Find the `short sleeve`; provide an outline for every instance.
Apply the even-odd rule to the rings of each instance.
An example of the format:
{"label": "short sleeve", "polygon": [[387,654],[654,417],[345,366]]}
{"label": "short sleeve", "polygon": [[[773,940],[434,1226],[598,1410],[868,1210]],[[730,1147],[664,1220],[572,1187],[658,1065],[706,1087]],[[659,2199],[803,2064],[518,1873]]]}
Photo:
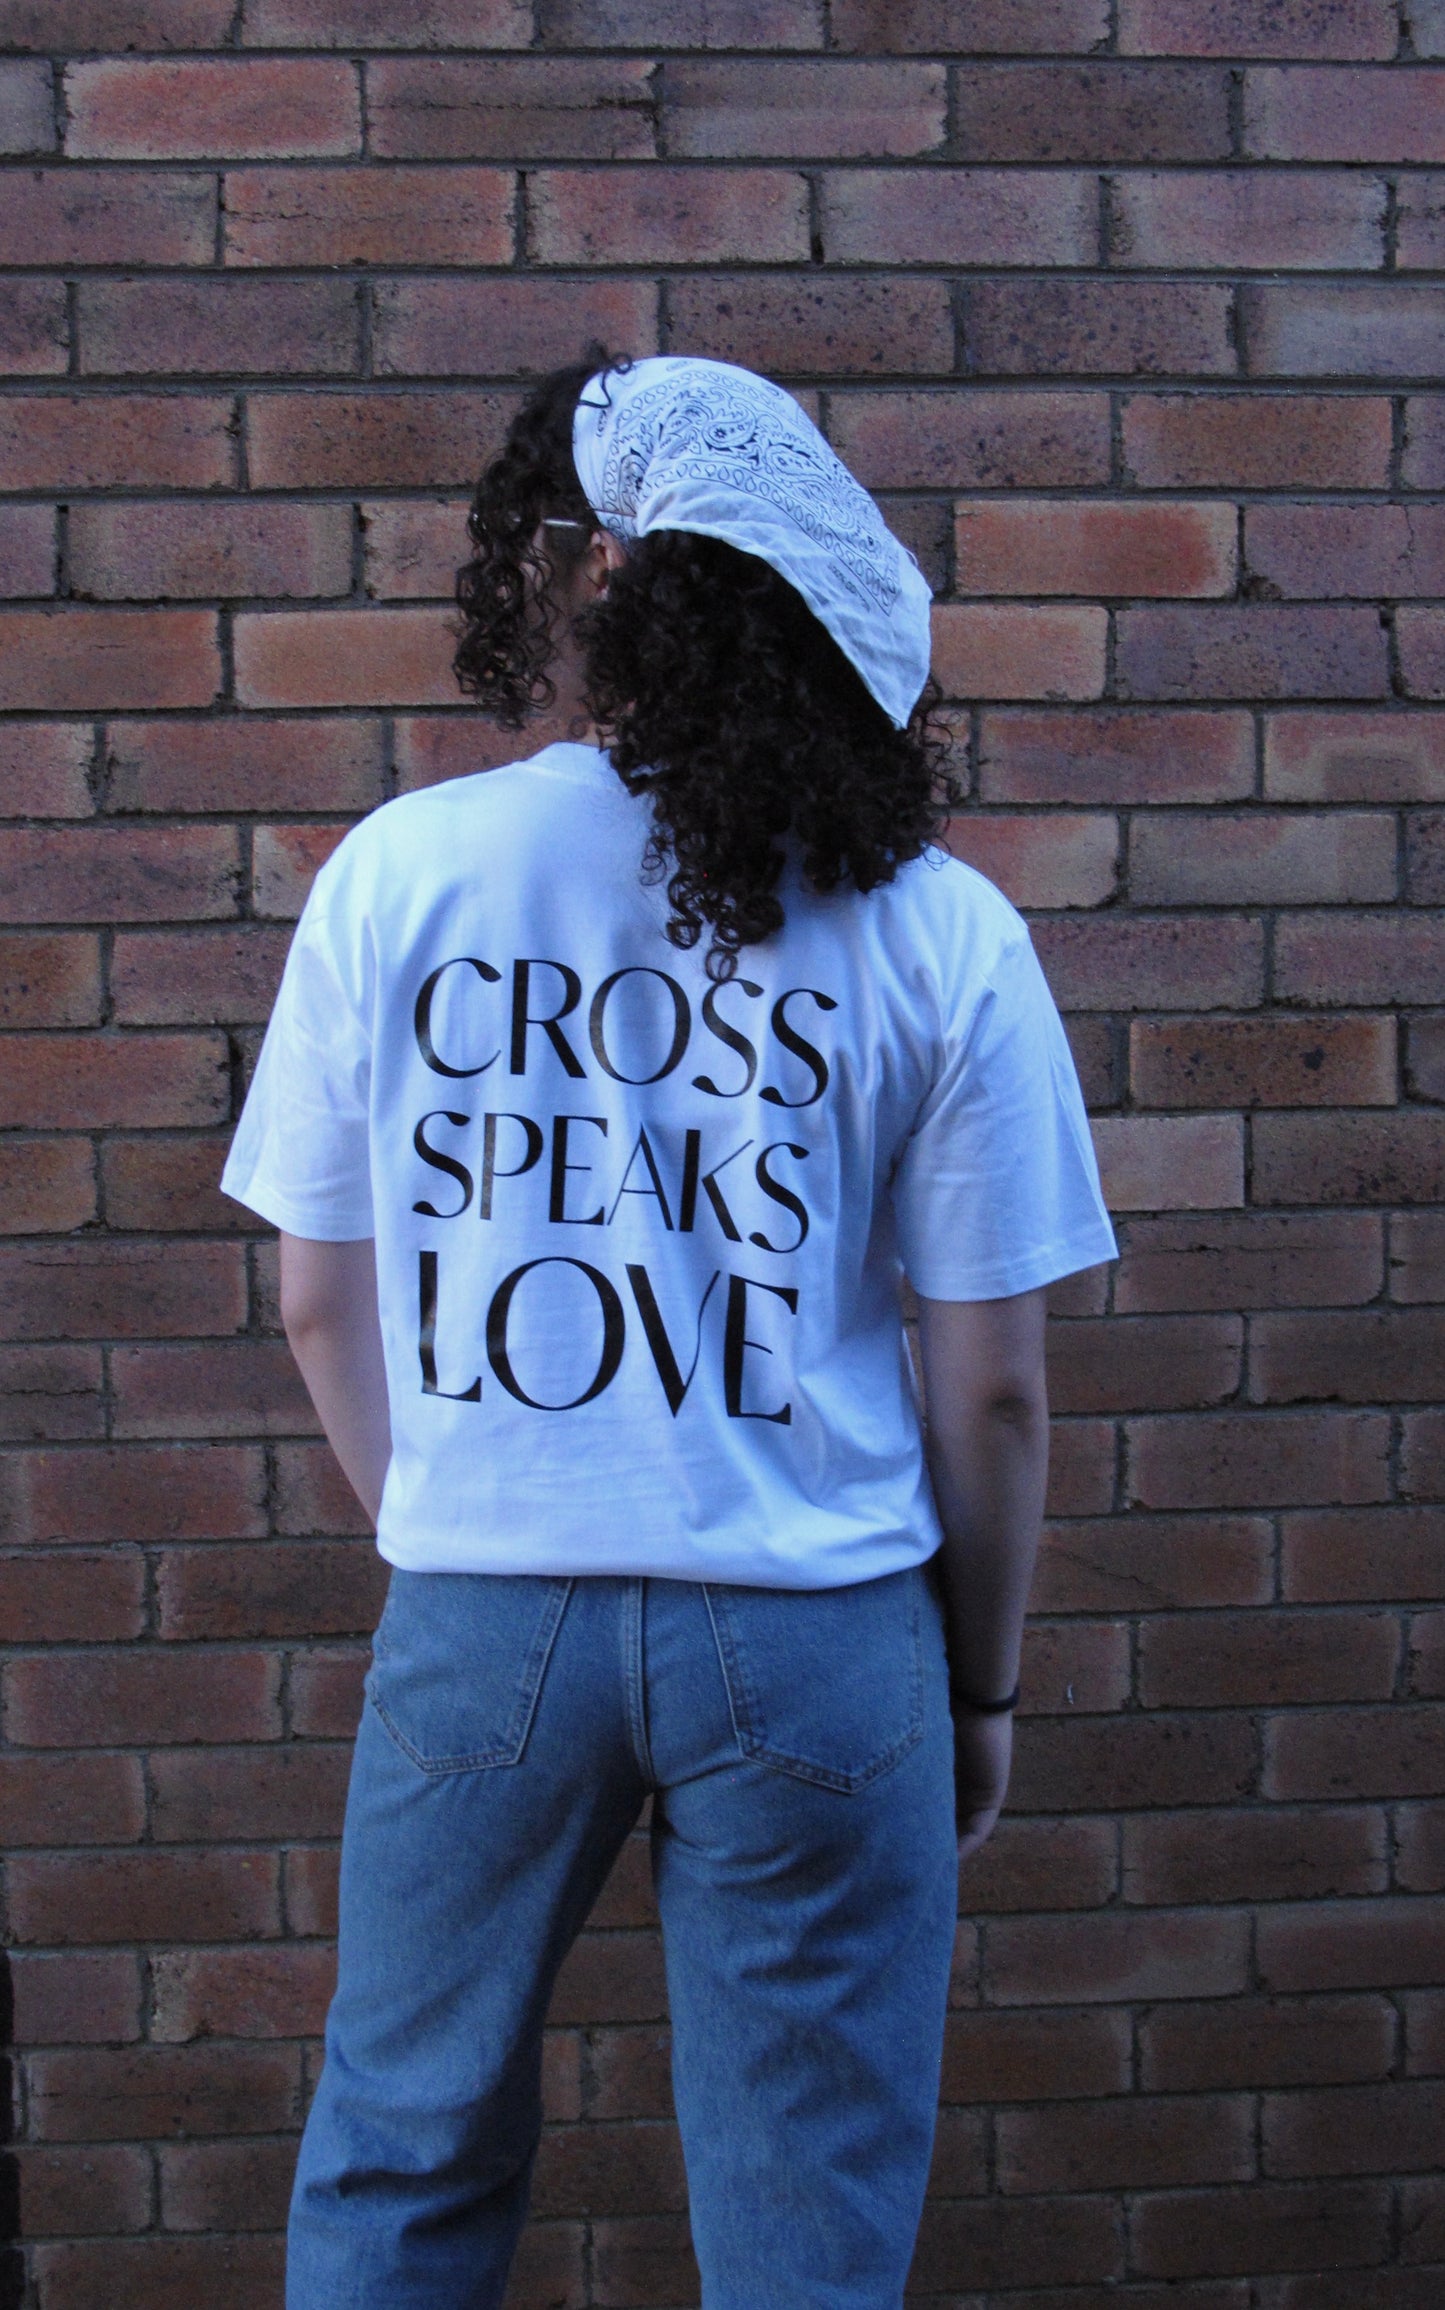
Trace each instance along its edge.
{"label": "short sleeve", "polygon": [[910,1283],[925,1297],[962,1300],[1012,1296],[1113,1257],[1117,1248],[1101,1189],[1083,1101],[1061,1020],[1027,934],[1021,928],[1006,942],[966,1020],[946,1027],[939,1065],[896,1164],[892,1190],[901,1257]]}
{"label": "short sleeve", "polygon": [[357,961],[343,951],[336,910],[325,903],[330,873],[324,868],[308,900],[294,937],[261,1051],[221,1181],[223,1192],[289,1233],[316,1240],[360,1240],[374,1234],[370,1173],[370,1036]]}

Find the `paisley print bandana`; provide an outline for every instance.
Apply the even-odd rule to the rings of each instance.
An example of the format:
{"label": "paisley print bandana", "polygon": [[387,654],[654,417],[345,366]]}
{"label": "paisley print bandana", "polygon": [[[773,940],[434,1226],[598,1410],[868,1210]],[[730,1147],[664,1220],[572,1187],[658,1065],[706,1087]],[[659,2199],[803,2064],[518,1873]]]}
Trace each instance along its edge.
{"label": "paisley print bandana", "polygon": [[787,392],[759,375],[729,364],[690,357],[659,356],[593,375],[579,397],[573,428],[574,461],[584,493],[602,525],[624,541],[672,529],[716,537],[765,561],[792,584],[852,663],[895,727],[904,727],[927,677],[930,657],[930,591],[913,556],[888,530],[875,503]]}

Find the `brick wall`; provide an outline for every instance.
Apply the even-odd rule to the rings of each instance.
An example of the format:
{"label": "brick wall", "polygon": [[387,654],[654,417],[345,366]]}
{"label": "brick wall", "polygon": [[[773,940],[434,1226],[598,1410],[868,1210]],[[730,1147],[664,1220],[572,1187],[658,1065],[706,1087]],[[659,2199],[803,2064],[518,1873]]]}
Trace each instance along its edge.
{"label": "brick wall", "polygon": [[[465,496],[529,374],[607,338],[737,358],[788,378],[915,547],[940,593],[937,652],[971,785],[955,841],[1029,910],[1084,1073],[1125,1256],[1057,1294],[1053,1511],[1029,1638],[1011,1813],[966,1875],[935,2182],[916,2272],[921,2297],[962,2310],[1427,2310],[1445,2282],[1445,2087],[1442,1514],[1445,1134],[1445,487],[1445,7],[1440,0],[515,0],[0,0],[0,781],[0,1204],[4,1321],[4,1751],[21,2232],[0,2297],[46,2310],[275,2310],[287,2176],[325,2005],[337,1820],[379,1570],[278,1337],[273,1247],[214,1181],[307,878],[358,811],[507,750],[454,698],[443,617]],[[549,2130],[515,2302],[661,2309],[695,2301],[664,2065],[664,2001],[641,1848],[631,1851],[565,1973],[550,2039]]]}

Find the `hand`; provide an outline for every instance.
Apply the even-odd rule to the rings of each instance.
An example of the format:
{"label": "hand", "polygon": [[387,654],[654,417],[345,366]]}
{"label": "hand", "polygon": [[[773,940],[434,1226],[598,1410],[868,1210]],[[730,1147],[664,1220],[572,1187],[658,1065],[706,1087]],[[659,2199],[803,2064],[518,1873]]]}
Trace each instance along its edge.
{"label": "hand", "polygon": [[984,1843],[997,1822],[1007,1790],[1012,1757],[1013,1713],[985,1714],[961,1709],[954,1719],[956,1814],[959,1860],[965,1860]]}

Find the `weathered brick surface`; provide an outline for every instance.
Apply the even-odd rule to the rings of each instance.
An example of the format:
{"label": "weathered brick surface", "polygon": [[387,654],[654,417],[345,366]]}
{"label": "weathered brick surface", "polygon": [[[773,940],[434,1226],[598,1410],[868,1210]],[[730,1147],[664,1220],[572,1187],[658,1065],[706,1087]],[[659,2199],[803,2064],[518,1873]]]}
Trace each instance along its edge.
{"label": "weathered brick surface", "polygon": [[[215,1182],[296,914],[347,825],[386,798],[531,749],[458,707],[447,622],[468,497],[529,378],[583,351],[697,350],[783,377],[884,506],[929,579],[958,803],[946,839],[1026,910],[1083,1076],[1123,1256],[1051,1292],[1054,1449],[1009,1813],[965,1875],[938,2144],[913,2287],[941,2310],[1433,2310],[1445,2254],[1441,2193],[1445,1412],[1445,609],[1444,9],[1423,0],[330,0],[0,0],[0,1215],[0,1615],[6,1631],[0,1781],[14,1991],[22,2246],[39,2310],[271,2310],[290,2167],[333,1972],[339,1808],[385,1571],[280,1338],[275,1243]],[[667,2069],[666,1998],[644,1832],[635,1835],[561,1976],[546,2051],[548,2133],[512,2292],[519,2310],[661,2310],[697,2301]]]}

